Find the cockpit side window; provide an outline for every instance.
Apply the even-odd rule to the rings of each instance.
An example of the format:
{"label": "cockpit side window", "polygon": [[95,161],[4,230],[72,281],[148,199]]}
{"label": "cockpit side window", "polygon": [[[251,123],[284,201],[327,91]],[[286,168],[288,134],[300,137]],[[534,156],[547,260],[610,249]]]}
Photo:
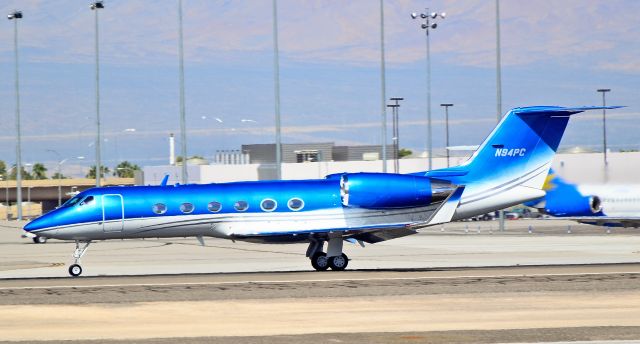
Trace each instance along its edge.
{"label": "cockpit side window", "polygon": [[92,196],[88,196],[82,200],[79,204],[79,206],[81,206],[93,204],[94,200],[94,197]]}
{"label": "cockpit side window", "polygon": [[62,207],[69,207],[73,206],[79,202],[82,198],[83,197],[75,196],[63,204]]}

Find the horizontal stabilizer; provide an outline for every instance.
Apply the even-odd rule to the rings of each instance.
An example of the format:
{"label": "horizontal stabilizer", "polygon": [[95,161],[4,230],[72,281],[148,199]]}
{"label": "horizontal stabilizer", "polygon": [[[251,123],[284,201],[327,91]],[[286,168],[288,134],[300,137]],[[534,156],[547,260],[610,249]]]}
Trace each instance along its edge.
{"label": "horizontal stabilizer", "polygon": [[461,197],[463,192],[465,188],[464,186],[460,186],[456,188],[456,189],[441,206],[437,209],[429,220],[426,226],[430,226],[438,224],[451,222],[451,221],[460,202]]}

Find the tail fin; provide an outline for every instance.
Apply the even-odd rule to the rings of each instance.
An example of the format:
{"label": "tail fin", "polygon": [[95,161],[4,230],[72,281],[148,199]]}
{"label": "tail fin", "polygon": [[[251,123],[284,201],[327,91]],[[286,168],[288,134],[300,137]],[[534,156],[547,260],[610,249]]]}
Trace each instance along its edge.
{"label": "tail fin", "polygon": [[[460,166],[427,172],[427,176],[450,180],[458,185],[467,185],[461,205],[482,200],[482,211],[490,209],[496,210],[544,196],[542,189],[553,158],[563,135],[570,116],[588,110],[603,109],[603,107],[586,107],[570,108],[549,106],[513,108],[502,120],[467,162]],[[616,106],[605,109],[619,108]]]}

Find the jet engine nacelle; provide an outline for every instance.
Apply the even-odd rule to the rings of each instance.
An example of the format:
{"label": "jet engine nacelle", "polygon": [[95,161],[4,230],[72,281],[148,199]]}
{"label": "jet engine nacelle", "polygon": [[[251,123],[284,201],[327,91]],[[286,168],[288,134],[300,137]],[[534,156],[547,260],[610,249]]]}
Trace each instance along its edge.
{"label": "jet engine nacelle", "polygon": [[597,214],[602,211],[602,204],[600,198],[597,196],[583,196],[578,198],[571,197],[548,199],[544,202],[544,212],[551,215],[558,216],[589,216]]}
{"label": "jet engine nacelle", "polygon": [[342,174],[340,178],[341,197],[343,206],[373,209],[405,208],[425,206],[445,200],[455,189],[455,186],[448,182],[421,176],[379,173],[354,173],[352,174]]}

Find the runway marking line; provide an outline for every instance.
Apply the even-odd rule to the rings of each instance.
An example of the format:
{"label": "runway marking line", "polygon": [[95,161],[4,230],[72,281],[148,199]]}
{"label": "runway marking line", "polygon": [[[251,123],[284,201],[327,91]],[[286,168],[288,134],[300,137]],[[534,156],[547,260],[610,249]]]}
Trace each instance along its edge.
{"label": "runway marking line", "polygon": [[440,280],[482,278],[528,277],[555,277],[582,276],[590,276],[620,274],[640,274],[639,272],[627,272],[580,273],[576,274],[518,274],[496,275],[443,276],[436,276],[430,277],[426,276],[418,277],[401,277],[379,278],[355,278],[331,279],[287,280],[280,281],[274,280],[238,281],[208,282],[186,282],[164,283],[144,283],[122,284],[107,284],[85,285],[78,285],[74,286],[70,285],[46,286],[0,287],[0,290],[16,290],[39,289],[51,289],[96,288],[119,287],[145,287],[156,286],[160,287],[173,286],[185,286],[192,285],[196,286],[207,285],[252,284],[250,283],[263,284],[273,284],[282,283],[286,284],[305,283],[340,282],[356,282],[379,281],[389,280],[390,281],[415,280]]}

